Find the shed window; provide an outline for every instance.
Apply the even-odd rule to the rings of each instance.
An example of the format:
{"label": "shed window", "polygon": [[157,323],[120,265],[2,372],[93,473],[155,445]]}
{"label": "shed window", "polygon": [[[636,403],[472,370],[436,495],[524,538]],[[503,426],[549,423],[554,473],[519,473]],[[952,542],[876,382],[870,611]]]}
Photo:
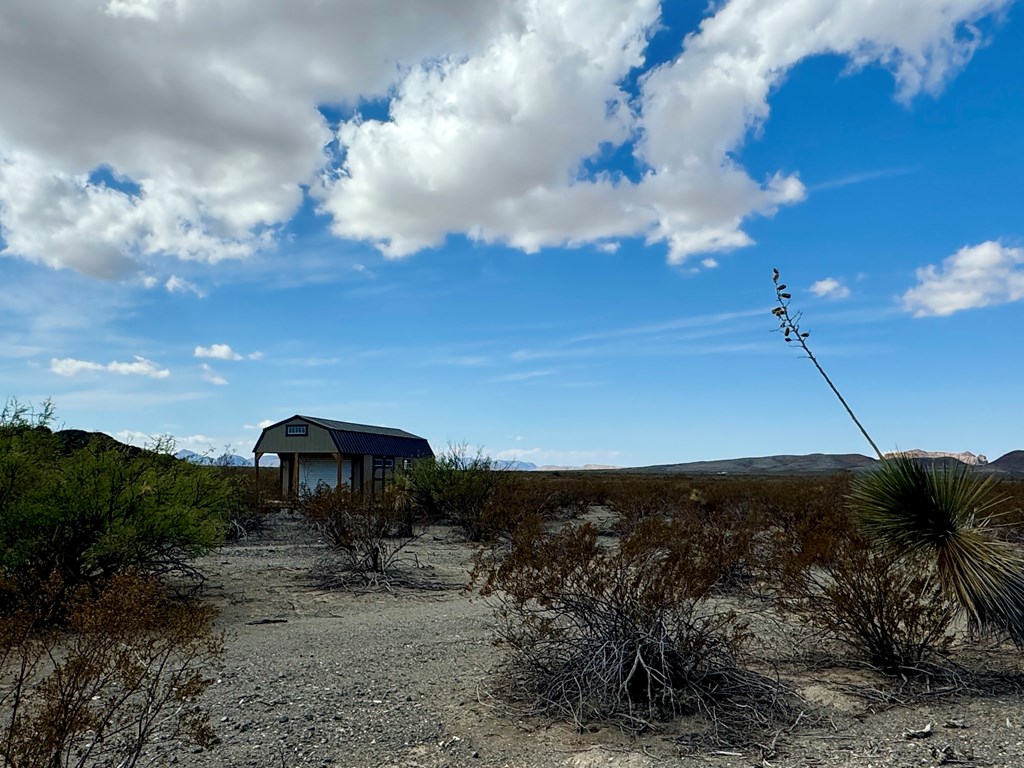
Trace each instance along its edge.
{"label": "shed window", "polygon": [[307,436],[308,432],[308,426],[304,424],[297,425],[286,425],[286,436]]}

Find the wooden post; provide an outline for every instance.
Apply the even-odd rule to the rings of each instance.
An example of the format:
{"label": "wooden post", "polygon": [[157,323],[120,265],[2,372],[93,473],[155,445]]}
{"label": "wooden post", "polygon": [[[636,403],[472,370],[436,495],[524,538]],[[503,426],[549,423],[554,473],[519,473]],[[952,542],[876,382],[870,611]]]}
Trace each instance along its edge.
{"label": "wooden post", "polygon": [[342,457],[340,453],[335,453],[334,456],[336,460],[337,467],[336,484],[336,488],[340,488],[343,483],[343,462]]}
{"label": "wooden post", "polygon": [[260,461],[262,454],[254,452],[255,460],[254,458],[255,474],[256,498],[257,512],[261,506],[260,489],[259,479]]}
{"label": "wooden post", "polygon": [[299,453],[293,453],[292,476],[291,494],[297,497],[299,494]]}

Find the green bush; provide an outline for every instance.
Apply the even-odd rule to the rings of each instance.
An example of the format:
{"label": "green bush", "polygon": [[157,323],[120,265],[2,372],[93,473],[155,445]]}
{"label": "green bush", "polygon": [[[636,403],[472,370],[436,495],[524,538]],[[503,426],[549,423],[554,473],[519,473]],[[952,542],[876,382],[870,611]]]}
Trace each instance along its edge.
{"label": "green bush", "polygon": [[84,447],[68,450],[44,424],[9,418],[0,421],[0,573],[24,588],[56,576],[67,591],[81,584],[98,584],[127,567],[147,573],[198,576],[189,560],[213,549],[224,539],[224,511],[233,505],[234,487],[214,468],[196,466],[176,459],[166,452],[126,447],[102,436],[92,437]]}
{"label": "green bush", "polygon": [[485,516],[489,500],[504,473],[495,469],[490,459],[481,455],[470,457],[463,447],[453,446],[437,457],[418,460],[406,471],[409,492],[418,515],[423,521],[434,522],[449,520],[460,526],[471,540],[478,541],[487,537],[488,531]]}

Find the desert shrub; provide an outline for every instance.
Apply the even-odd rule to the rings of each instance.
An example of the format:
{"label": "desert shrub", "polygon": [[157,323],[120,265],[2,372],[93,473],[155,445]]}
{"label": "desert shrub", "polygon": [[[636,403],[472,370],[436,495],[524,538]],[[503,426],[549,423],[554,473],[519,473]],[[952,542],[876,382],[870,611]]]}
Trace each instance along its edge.
{"label": "desert shrub", "polygon": [[132,568],[154,574],[171,573],[199,578],[190,560],[211,550],[222,541],[224,527],[223,510],[231,506],[233,489],[215,470],[182,462],[161,451],[125,447],[93,437],[85,447],[66,451],[44,425],[0,424],[0,572],[20,583],[41,583],[55,574],[67,592],[82,583],[99,583],[123,569]]}
{"label": "desert shrub", "polygon": [[555,514],[559,501],[557,490],[549,486],[542,478],[530,476],[526,473],[499,468],[489,459],[481,455],[469,456],[464,449],[456,446],[437,457],[416,462],[404,475],[404,486],[414,517],[428,522],[449,521],[460,527],[468,539],[475,542],[485,541],[514,530],[521,521],[534,514],[549,517]]}
{"label": "desert shrub", "polygon": [[539,474],[536,481],[543,484],[550,494],[550,509],[553,516],[571,519],[575,519],[588,513],[592,508],[603,504],[607,501],[609,484],[607,480],[593,476],[582,476],[566,477],[559,475],[548,477]]}
{"label": "desert shrub", "polygon": [[845,544],[857,531],[857,520],[847,504],[851,479],[847,473],[823,478],[790,478],[791,492],[786,495],[784,502],[762,508],[763,534],[757,546],[757,559],[759,570],[769,582],[779,583],[807,568],[826,566],[832,562]]}
{"label": "desert shrub", "polygon": [[514,699],[525,702],[533,712],[567,714],[579,728],[591,721],[614,720],[629,731],[641,731],[657,721],[684,714],[704,714],[716,725],[771,721],[784,706],[777,685],[739,667],[738,658],[744,629],[733,613],[714,611],[708,603],[719,569],[680,523],[658,518],[644,520],[614,548],[604,548],[593,525],[566,526],[551,534],[539,518],[531,518],[514,533],[507,556],[497,560],[482,555],[475,573],[481,593],[495,599],[499,640],[508,651],[504,667],[505,692]]}
{"label": "desert shrub", "polygon": [[668,515],[678,509],[680,492],[678,485],[670,479],[658,477],[640,477],[636,478],[624,478],[617,483],[609,487],[607,494],[607,506],[618,518],[615,524],[615,531],[620,534],[627,534],[645,520]]}
{"label": "desert shrub", "polygon": [[[190,740],[204,746],[214,742],[207,715],[196,701],[211,682],[203,673],[223,650],[223,637],[212,630],[213,608],[173,599],[155,579],[133,572],[123,572],[110,579],[98,593],[79,586],[69,600],[67,629],[39,628],[39,617],[32,602],[21,603],[21,610],[0,617],[0,710],[7,712],[0,724],[0,766],[7,768],[37,768],[41,766],[138,766],[155,735]],[[47,591],[64,592],[56,577],[45,584]]]}
{"label": "desert shrub", "polygon": [[225,538],[229,541],[237,541],[264,535],[267,529],[269,508],[266,501],[279,492],[278,477],[274,471],[265,471],[261,473],[257,483],[257,476],[254,468],[245,466],[230,466],[216,463],[214,469],[231,488],[228,504],[222,511],[225,524]]}
{"label": "desert shrub", "polygon": [[326,539],[333,552],[333,557],[317,564],[316,571],[320,582],[327,586],[343,586],[355,582],[366,584],[386,581],[407,547],[417,537],[406,526],[408,521],[402,494],[389,488],[380,494],[353,491],[344,485],[334,489],[322,484],[314,490],[302,492],[299,500],[300,508]]}
{"label": "desert shrub", "polygon": [[908,556],[898,558],[875,548],[862,536],[853,534],[846,538],[825,566],[807,564],[788,573],[785,580],[782,607],[830,634],[844,645],[858,658],[888,674],[909,675],[928,671],[948,650],[954,638],[952,630],[958,611],[958,605],[943,593],[934,569],[922,559]]}
{"label": "desert shrub", "polygon": [[489,497],[503,472],[494,468],[491,460],[481,455],[469,456],[464,447],[450,446],[448,450],[435,457],[418,460],[406,471],[410,494],[419,517],[428,522],[451,521],[460,526],[471,540],[477,541],[486,537],[486,527],[482,522]]}

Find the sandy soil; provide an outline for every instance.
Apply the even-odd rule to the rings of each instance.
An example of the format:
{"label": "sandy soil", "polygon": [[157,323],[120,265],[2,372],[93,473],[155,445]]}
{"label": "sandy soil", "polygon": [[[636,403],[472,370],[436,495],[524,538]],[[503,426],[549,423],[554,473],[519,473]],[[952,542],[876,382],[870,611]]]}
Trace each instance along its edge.
{"label": "sandy soil", "polygon": [[[1009,693],[985,697],[935,696],[913,705],[887,709],[842,687],[843,679],[870,684],[861,672],[799,668],[785,672],[816,710],[817,724],[799,726],[777,738],[774,749],[740,748],[686,755],[677,742],[687,724],[677,723],[632,741],[613,726],[580,733],[567,724],[526,717],[491,696],[489,676],[501,654],[491,643],[491,611],[485,602],[462,592],[472,549],[447,528],[430,529],[410,550],[418,560],[406,572],[426,586],[361,593],[318,590],[310,579],[310,567],[328,551],[296,516],[277,514],[268,535],[222,549],[199,564],[209,575],[207,597],[222,610],[219,622],[228,639],[222,667],[204,698],[221,743],[210,750],[184,749],[172,742],[157,743],[157,763],[187,768],[329,766],[489,766],[591,768],[640,768],[644,766],[839,766],[1024,765],[1024,697]],[[907,739],[904,733],[930,724],[934,732],[928,738]]]}

